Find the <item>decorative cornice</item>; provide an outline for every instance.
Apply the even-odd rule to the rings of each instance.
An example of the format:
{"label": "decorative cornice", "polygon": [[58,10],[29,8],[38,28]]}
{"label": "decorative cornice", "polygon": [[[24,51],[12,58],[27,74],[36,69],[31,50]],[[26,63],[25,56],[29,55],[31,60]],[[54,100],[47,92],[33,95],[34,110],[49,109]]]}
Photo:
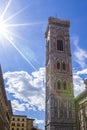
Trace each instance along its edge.
{"label": "decorative cornice", "polygon": [[49,17],[48,22],[48,24],[58,24],[62,26],[70,27],[70,21],[66,20],[61,20],[57,18],[51,17]]}

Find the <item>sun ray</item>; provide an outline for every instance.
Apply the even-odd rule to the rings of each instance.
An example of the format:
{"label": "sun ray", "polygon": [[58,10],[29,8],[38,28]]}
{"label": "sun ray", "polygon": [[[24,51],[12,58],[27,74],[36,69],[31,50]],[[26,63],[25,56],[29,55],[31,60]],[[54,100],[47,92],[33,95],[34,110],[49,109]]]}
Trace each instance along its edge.
{"label": "sun ray", "polygon": [[[14,39],[20,39],[21,41],[28,42],[29,43],[29,40],[26,39],[24,37],[22,37],[20,35],[18,35],[16,33],[10,31],[10,32],[8,30],[6,30],[6,33],[9,34],[9,36],[13,37]],[[25,46],[23,48],[26,48],[26,45],[23,44],[20,45],[20,44],[18,44],[16,46],[19,49],[20,48],[20,50],[23,54],[25,54],[26,56],[25,57],[27,57],[28,55],[26,55],[26,53],[25,53],[26,51],[25,52],[23,51],[24,49],[23,50],[20,48],[21,45]],[[35,57],[33,57],[33,60],[39,65],[39,63],[38,60]],[[35,52],[33,50],[32,51],[30,47],[29,46],[27,50],[30,50],[30,52],[32,52],[35,55]],[[30,59],[32,59],[31,56]],[[18,46],[18,47],[17,46]],[[28,54],[28,53],[27,53]],[[30,54],[29,54],[30,55]]]}
{"label": "sun ray", "polygon": [[36,71],[37,71],[36,67],[32,64],[30,60],[26,58],[24,54],[20,51],[12,40],[7,36],[4,37],[10,42],[10,43],[17,51],[22,57],[25,61],[26,60],[29,65]]}
{"label": "sun ray", "polygon": [[2,20],[7,11],[11,4],[12,0],[9,0],[5,8],[0,17],[1,21]]}
{"label": "sun ray", "polygon": [[15,37],[22,40],[27,40],[25,39],[19,35],[18,35],[15,33],[11,31],[10,32],[7,30],[6,29],[6,33],[9,34],[13,37]]}
{"label": "sun ray", "polygon": [[5,23],[12,19],[16,16],[23,12],[25,10],[31,5],[29,3],[28,5],[18,11],[12,15],[7,18],[8,19],[3,20],[3,23]]}
{"label": "sun ray", "polygon": [[15,27],[28,26],[39,25],[44,23],[45,22],[40,22],[32,23],[34,22],[30,23],[24,23],[12,24],[8,24],[5,26],[10,27]]}

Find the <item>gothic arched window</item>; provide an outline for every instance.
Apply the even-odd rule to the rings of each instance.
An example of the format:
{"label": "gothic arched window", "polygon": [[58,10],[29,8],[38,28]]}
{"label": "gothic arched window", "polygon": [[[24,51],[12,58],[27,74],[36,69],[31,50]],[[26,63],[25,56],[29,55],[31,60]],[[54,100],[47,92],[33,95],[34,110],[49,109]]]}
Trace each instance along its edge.
{"label": "gothic arched window", "polygon": [[57,84],[57,88],[60,89],[61,87],[60,81],[58,81]]}
{"label": "gothic arched window", "polygon": [[61,63],[57,62],[57,69],[60,69],[60,64]]}
{"label": "gothic arched window", "polygon": [[63,41],[61,40],[57,40],[57,50],[62,51],[63,51]]}
{"label": "gothic arched window", "polygon": [[66,70],[66,66],[64,62],[62,64],[62,69],[65,70]]}

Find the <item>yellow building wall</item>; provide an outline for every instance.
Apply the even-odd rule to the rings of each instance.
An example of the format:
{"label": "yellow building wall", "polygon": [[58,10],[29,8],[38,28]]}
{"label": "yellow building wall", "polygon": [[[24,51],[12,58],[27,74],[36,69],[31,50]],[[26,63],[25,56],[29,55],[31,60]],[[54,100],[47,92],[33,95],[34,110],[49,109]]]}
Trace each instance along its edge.
{"label": "yellow building wall", "polygon": [[28,130],[26,129],[27,127],[27,118],[23,116],[24,117],[20,116],[12,116],[10,127],[10,130]]}
{"label": "yellow building wall", "polygon": [[33,121],[35,120],[31,119],[27,119],[27,130],[31,130],[33,127]]}
{"label": "yellow building wall", "polygon": [[34,119],[30,119],[25,116],[20,116],[16,115],[18,116],[12,116],[10,126],[10,130],[31,130],[33,127],[33,123]]}

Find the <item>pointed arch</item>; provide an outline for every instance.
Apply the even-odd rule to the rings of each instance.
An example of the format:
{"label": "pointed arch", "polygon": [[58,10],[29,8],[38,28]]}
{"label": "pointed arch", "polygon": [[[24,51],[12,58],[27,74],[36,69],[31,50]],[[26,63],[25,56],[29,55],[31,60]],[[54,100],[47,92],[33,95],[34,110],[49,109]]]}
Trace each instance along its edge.
{"label": "pointed arch", "polygon": [[61,62],[57,61],[57,68],[59,71],[60,67],[60,63]]}
{"label": "pointed arch", "polygon": [[62,68],[65,72],[66,68],[66,65],[64,61],[62,64]]}

